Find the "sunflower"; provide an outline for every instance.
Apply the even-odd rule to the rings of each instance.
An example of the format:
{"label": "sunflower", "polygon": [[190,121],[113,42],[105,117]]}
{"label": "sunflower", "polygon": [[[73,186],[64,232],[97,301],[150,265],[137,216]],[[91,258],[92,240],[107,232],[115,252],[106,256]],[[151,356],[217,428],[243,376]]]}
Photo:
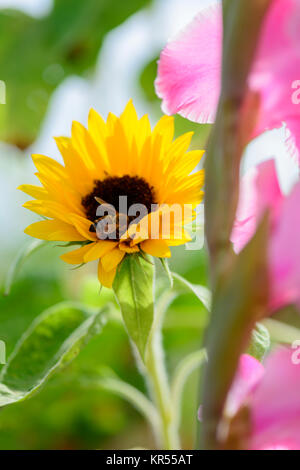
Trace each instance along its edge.
{"label": "sunflower", "polygon": [[[189,132],[174,140],[174,117],[163,116],[152,131],[148,116],[138,119],[133,103],[130,100],[120,117],[109,113],[106,123],[95,110],[91,109],[88,120],[88,130],[78,122],[73,122],[71,137],[62,137],[54,138],[64,161],[64,165],[48,157],[41,155],[31,156],[38,171],[36,174],[42,186],[28,185],[20,185],[20,189],[35,199],[25,203],[24,207],[46,218],[27,227],[25,233],[33,237],[44,240],[79,243],[80,247],[61,255],[62,260],[75,266],[99,259],[98,274],[100,284],[111,288],[118,266],[125,256],[129,256],[133,253],[148,254],[160,258],[171,257],[170,246],[183,244],[191,240],[184,228],[188,218],[194,217],[195,208],[203,198],[204,171],[200,170],[190,175],[199,162],[204,152],[200,150],[188,151],[193,133]],[[175,204],[180,206],[191,205],[194,213],[188,216],[173,217],[167,235],[162,224],[162,217],[167,208]],[[146,213],[139,217],[130,216],[120,210],[119,203],[121,197],[126,198],[128,208],[137,204],[146,208]],[[104,218],[98,215],[99,209],[115,208],[114,215],[108,212]],[[153,224],[157,226],[153,236]]]}

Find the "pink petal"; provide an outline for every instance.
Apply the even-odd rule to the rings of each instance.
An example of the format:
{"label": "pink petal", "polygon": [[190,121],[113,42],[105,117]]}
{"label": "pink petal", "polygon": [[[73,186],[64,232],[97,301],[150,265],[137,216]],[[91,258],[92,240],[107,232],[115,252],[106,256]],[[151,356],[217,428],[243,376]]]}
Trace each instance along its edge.
{"label": "pink petal", "polygon": [[251,400],[251,411],[253,426],[251,448],[256,449],[280,448],[295,449],[300,449],[300,365],[295,365],[292,360],[294,351],[287,348],[281,348],[270,355],[265,365],[265,373],[263,378],[257,386]]}
{"label": "pink petal", "polygon": [[257,225],[266,208],[270,208],[272,212],[272,220],[276,218],[282,202],[283,198],[279,185],[274,160],[268,160],[255,167],[251,168],[241,180],[240,187],[240,195],[236,218],[231,236],[231,241],[233,242],[235,251],[239,252],[253,236],[256,230]]}
{"label": "pink petal", "polygon": [[239,205],[231,237],[236,252],[240,251],[248,242],[254,234],[258,223],[266,208],[270,208],[271,224],[269,250],[268,256],[270,279],[270,293],[269,308],[271,312],[287,304],[297,303],[300,308],[300,231],[300,182],[295,185],[290,195],[285,198],[282,194],[278,182],[274,160],[269,160],[255,167],[251,168],[241,180]]}
{"label": "pink petal", "polygon": [[242,404],[249,399],[250,396],[260,382],[264,374],[264,368],[262,364],[252,356],[244,354],[240,357],[239,366],[233,384],[227,398],[226,409],[226,414],[229,416],[234,416]]}
{"label": "pink petal", "polygon": [[[203,123],[213,122],[220,90],[222,34],[221,3],[205,10],[173,41],[169,43],[163,51],[160,58],[156,83],[157,95],[162,98],[164,111],[171,114],[178,113],[191,120]],[[300,0],[273,0],[272,4],[265,20],[252,71],[249,78],[249,86],[251,90],[258,91],[261,96],[261,110],[253,137],[268,129],[279,127],[285,122],[293,135],[293,153],[299,157],[300,139],[300,105],[293,102],[292,97],[294,90],[291,85],[299,78],[298,72],[300,68]]]}
{"label": "pink petal", "polygon": [[292,97],[295,90],[291,86],[298,77],[298,72],[300,68],[300,4],[298,0],[273,0],[273,4],[263,26],[263,30],[249,83],[251,89],[259,91],[261,95],[262,109],[255,132],[255,136],[265,130],[281,126],[283,120],[294,135],[297,148],[300,148],[300,105],[293,102]]}
{"label": "pink petal", "polygon": [[280,426],[275,426],[269,429],[266,433],[258,434],[251,439],[249,446],[249,450],[300,450],[300,442],[299,423],[299,419],[295,418],[287,423],[281,423]]}
{"label": "pink petal", "polygon": [[158,68],[158,76],[155,83],[157,95],[163,99],[163,110],[168,114],[178,113],[187,118],[194,121],[206,123],[214,121],[220,87],[220,75],[222,32],[222,13],[219,4],[205,9],[201,12],[187,28],[172,41],[168,43],[161,55]]}
{"label": "pink petal", "polygon": [[297,303],[300,308],[300,209],[300,183],[297,183],[289,196],[285,198],[278,221],[271,238],[269,253],[269,259],[271,278],[271,299],[270,306],[273,310],[289,303]]}

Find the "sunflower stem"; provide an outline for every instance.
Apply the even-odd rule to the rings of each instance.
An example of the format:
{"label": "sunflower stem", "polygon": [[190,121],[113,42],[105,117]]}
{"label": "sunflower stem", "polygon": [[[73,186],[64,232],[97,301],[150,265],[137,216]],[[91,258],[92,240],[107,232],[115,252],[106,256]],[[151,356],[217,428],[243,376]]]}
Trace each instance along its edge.
{"label": "sunflower stem", "polygon": [[156,306],[155,318],[152,330],[149,336],[145,365],[145,373],[149,388],[150,393],[157,408],[160,418],[160,432],[158,437],[158,443],[163,449],[168,450],[180,449],[180,441],[177,426],[176,413],[173,406],[168,377],[165,365],[161,331],[163,318],[165,312],[174,298],[174,292],[168,291],[161,296],[159,301]]}
{"label": "sunflower stem", "polygon": [[144,258],[135,255],[131,255],[123,261],[120,269],[116,276],[113,286],[114,291],[122,312],[123,318],[130,338],[134,346],[134,354],[138,368],[144,376],[153,402],[158,415],[158,426],[155,430],[155,435],[159,448],[168,450],[180,448],[176,422],[176,415],[172,401],[169,383],[164,361],[164,357],[161,338],[162,322],[164,314],[175,295],[174,291],[168,290],[161,294],[156,305],[154,301],[155,273],[155,268],[151,258]]}
{"label": "sunflower stem", "polygon": [[148,347],[148,352],[145,365],[146,365],[146,373],[150,390],[160,416],[160,429],[159,444],[161,444],[163,449],[170,450],[180,449],[180,445],[177,427],[176,415],[173,408],[169,384],[164,362],[161,335],[161,330],[156,330],[150,338],[150,341]]}

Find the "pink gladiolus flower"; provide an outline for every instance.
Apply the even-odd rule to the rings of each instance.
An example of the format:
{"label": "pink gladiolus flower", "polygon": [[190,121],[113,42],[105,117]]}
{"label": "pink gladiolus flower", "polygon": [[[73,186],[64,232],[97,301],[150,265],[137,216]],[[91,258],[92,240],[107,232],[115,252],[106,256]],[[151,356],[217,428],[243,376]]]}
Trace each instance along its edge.
{"label": "pink gladiolus flower", "polygon": [[[300,79],[299,75],[300,65],[300,0],[273,0],[264,22],[253,66],[248,80],[249,90],[259,93],[261,98],[261,108],[252,138],[268,129],[279,128],[285,122],[287,126],[287,140],[292,156],[299,158],[300,138]],[[221,1],[217,4],[202,11],[195,19],[181,34],[168,44],[161,54],[156,82],[156,90],[158,95],[163,101],[163,110],[168,114],[178,113],[191,120],[202,123],[210,123],[214,121],[220,90],[222,37],[222,20]]]}
{"label": "pink gladiolus flower", "polygon": [[274,160],[268,160],[252,168],[241,178],[240,187],[239,202],[234,226],[231,237],[236,252],[239,252],[247,243],[255,233],[259,221],[266,209],[271,209],[271,226],[273,226],[277,217],[284,198],[279,185]]}
{"label": "pink gladiolus flower", "polygon": [[298,364],[298,351],[286,348],[279,348],[269,356],[264,367],[261,363],[252,357],[245,354],[241,356],[239,365],[234,382],[228,395],[225,410],[225,415],[228,420],[233,418],[242,406],[246,406],[250,412],[250,421],[246,423],[248,440],[245,445],[249,450],[300,450],[300,364]]}
{"label": "pink gladiolus flower", "polygon": [[240,190],[240,197],[235,222],[231,236],[235,251],[239,252],[253,236],[260,220],[266,209],[270,210],[270,237],[268,247],[268,261],[270,280],[270,294],[269,309],[273,311],[285,305],[295,303],[300,307],[300,241],[300,182],[296,183],[288,196],[283,195],[280,189],[277,177],[274,160],[269,160],[253,168],[241,179]]}

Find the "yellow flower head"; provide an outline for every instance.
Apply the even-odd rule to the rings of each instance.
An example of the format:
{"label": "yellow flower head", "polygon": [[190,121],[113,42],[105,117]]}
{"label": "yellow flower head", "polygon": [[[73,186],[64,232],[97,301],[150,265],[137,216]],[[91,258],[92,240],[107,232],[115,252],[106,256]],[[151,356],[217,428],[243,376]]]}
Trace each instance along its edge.
{"label": "yellow flower head", "polygon": [[[42,186],[22,185],[20,189],[34,198],[23,206],[47,218],[29,226],[24,232],[35,238],[52,241],[77,242],[80,247],[60,257],[69,264],[80,264],[99,259],[98,276],[101,284],[111,287],[118,266],[124,257],[136,252],[145,253],[158,257],[171,257],[170,246],[183,244],[191,240],[183,226],[194,217],[194,209],[203,197],[202,187],[204,180],[203,170],[190,174],[202,157],[203,150],[187,152],[193,133],[185,134],[173,141],[174,121],[172,117],[163,116],[152,131],[147,114],[139,120],[131,100],[119,118],[110,113],[106,122],[92,109],[89,114],[88,129],[77,122],[73,122],[71,138],[59,137],[56,141],[64,162],[64,166],[51,158],[41,155],[32,155]],[[191,207],[193,212],[184,210],[186,206]]]}

